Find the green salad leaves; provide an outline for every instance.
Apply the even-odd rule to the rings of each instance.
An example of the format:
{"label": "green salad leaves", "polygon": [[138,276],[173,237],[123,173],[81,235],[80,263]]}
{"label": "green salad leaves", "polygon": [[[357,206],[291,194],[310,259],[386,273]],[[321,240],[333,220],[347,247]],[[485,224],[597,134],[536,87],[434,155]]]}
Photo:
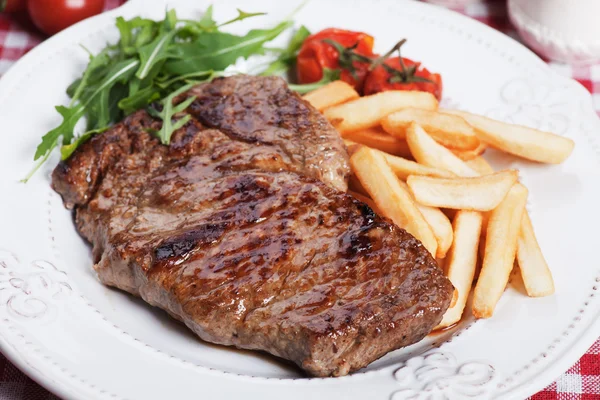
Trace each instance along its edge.
{"label": "green salad leaves", "polygon": [[[54,148],[61,146],[61,159],[66,159],[83,143],[95,134],[102,132],[129,114],[146,107],[149,113],[164,122],[162,128],[154,133],[164,144],[169,144],[172,133],[185,124],[190,116],[177,117],[195,99],[191,97],[174,106],[173,100],[194,85],[225,75],[224,70],[235,63],[240,57],[246,59],[254,55],[273,54],[275,59],[264,68],[262,75],[284,74],[294,63],[297,53],[309,32],[305,27],[298,28],[288,46],[283,49],[266,48],[265,44],[276,38],[294,24],[291,19],[282,22],[271,28],[250,30],[245,36],[223,32],[221,28],[249,18],[260,16],[265,13],[251,13],[239,10],[236,17],[219,25],[213,18],[213,9],[211,5],[199,20],[180,19],[174,10],[167,11],[163,21],[155,21],[138,17],[128,20],[119,17],[115,22],[120,34],[119,43],[109,45],[96,55],[90,53],[88,65],[82,76],[70,85],[67,92],[71,99],[69,106],[57,106],[56,110],[63,118],[62,123],[44,136],[34,155],[35,167],[23,181],[27,181],[48,158]],[[77,127],[85,116],[85,132],[78,136],[74,135]],[[334,80],[336,74],[327,74],[326,78],[316,86]],[[297,85],[296,90],[305,91],[304,85]]]}

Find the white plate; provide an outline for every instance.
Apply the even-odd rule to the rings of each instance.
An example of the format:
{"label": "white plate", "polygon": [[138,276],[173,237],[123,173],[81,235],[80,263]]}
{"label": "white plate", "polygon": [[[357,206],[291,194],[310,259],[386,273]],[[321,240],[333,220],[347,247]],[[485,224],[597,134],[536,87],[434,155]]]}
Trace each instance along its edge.
{"label": "white plate", "polygon": [[[89,247],[77,234],[70,214],[49,186],[49,173],[57,161],[56,155],[28,184],[17,183],[32,166],[31,156],[42,134],[60,122],[52,106],[68,102],[63,90],[83,69],[87,60],[80,43],[95,52],[118,36],[112,24],[116,15],[161,17],[166,6],[162,0],[132,0],[121,8],[80,24],[48,40],[26,56],[0,80],[0,130],[3,144],[0,153],[0,348],[5,355],[33,378],[62,397],[76,399],[195,399],[199,398],[296,399],[310,398],[395,399],[523,398],[543,388],[576,361],[600,334],[600,269],[594,256],[600,243],[598,239],[599,210],[600,122],[593,111],[589,94],[580,85],[557,76],[533,54],[504,35],[460,15],[420,3],[391,0],[366,1],[350,0],[312,1],[295,18],[315,31],[332,25],[369,32],[377,38],[377,51],[387,49],[400,37],[410,38],[404,53],[443,74],[446,98],[454,105],[500,118],[554,131],[574,139],[577,147],[568,162],[559,166],[541,166],[489,152],[485,155],[497,166],[518,167],[531,193],[529,208],[542,247],[555,276],[557,291],[553,297],[534,299],[526,297],[518,284],[512,283],[501,300],[492,319],[474,322],[467,318],[455,330],[434,335],[409,348],[394,352],[351,376],[332,379],[304,379],[297,370],[266,356],[205,344],[162,313],[125,294],[102,286],[92,273]],[[269,12],[269,16],[243,22],[240,31],[281,20],[296,6],[291,2],[222,0],[215,7],[219,19],[235,14],[234,7]],[[171,1],[181,15],[195,16],[208,5],[208,1]]]}

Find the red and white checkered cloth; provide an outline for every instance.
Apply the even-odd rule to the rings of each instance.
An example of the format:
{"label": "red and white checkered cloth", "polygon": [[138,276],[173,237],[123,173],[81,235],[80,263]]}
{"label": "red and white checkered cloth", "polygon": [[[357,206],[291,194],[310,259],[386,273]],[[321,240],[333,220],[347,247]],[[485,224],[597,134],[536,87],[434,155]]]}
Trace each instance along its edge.
{"label": "red and white checkered cloth", "polygon": [[[530,398],[534,400],[600,400],[600,340],[598,340],[578,362],[548,387]],[[7,71],[14,62],[42,41],[44,37],[24,18],[0,14],[0,75]],[[58,398],[39,386],[10,363],[0,353],[0,400],[58,400]],[[456,10],[480,21],[517,39],[519,38],[508,20],[505,0],[489,0],[484,2],[471,5],[463,9]],[[581,67],[574,67],[550,62],[551,67],[562,75],[576,79],[592,93],[596,109],[600,114],[600,65]],[[124,2],[124,0],[107,0],[107,9],[113,8]]]}

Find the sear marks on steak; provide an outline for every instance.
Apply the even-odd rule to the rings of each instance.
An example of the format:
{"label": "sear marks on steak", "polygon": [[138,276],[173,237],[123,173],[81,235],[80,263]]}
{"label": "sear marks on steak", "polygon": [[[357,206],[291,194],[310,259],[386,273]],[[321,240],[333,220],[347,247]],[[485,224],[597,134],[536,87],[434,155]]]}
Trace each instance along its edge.
{"label": "sear marks on steak", "polygon": [[197,100],[190,106],[190,113],[206,126],[216,128],[226,133],[234,140],[242,140],[248,142],[276,146],[293,160],[294,164],[302,166],[301,173],[319,179],[337,190],[346,191],[349,171],[347,151],[336,130],[314,109],[296,95],[291,93],[284,81],[276,78],[260,79],[246,76],[233,79],[218,80],[209,85],[200,85],[190,90],[190,94],[197,96]]}
{"label": "sear marks on steak", "polygon": [[161,145],[147,130],[160,127],[160,123],[141,110],[106,132],[93,137],[76,151],[71,158],[59,164],[53,174],[53,187],[62,195],[66,206],[75,208],[76,223],[81,234],[93,244],[94,267],[103,283],[142,297],[146,302],[161,308],[183,322],[205,341],[264,351],[292,361],[314,376],[340,376],[361,368],[390,351],[419,341],[440,321],[451,300],[452,286],[421,243],[409,234],[373,213],[369,207],[344,193],[348,171],[347,155],[338,135],[318,112],[289,90],[281,79],[238,76],[202,84],[191,91],[197,98],[187,111],[194,117],[173,135],[170,146]]}

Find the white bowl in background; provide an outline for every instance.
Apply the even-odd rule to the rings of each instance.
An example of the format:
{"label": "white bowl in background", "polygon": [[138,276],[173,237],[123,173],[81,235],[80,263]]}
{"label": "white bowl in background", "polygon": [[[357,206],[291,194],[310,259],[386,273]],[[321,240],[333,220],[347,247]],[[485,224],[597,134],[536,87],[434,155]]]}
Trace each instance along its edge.
{"label": "white bowl in background", "polygon": [[600,13],[600,0],[545,0],[541,1],[521,0],[508,0],[509,14],[511,20],[526,43],[541,55],[552,60],[573,64],[587,64],[596,62],[600,60],[600,24],[598,20]]}

